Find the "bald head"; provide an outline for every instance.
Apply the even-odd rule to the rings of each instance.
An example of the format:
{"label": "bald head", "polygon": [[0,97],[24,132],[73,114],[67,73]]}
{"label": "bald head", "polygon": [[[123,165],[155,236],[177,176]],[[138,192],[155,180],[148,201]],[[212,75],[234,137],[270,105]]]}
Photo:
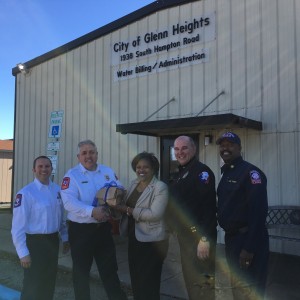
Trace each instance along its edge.
{"label": "bald head", "polygon": [[175,140],[174,144],[174,148],[175,156],[180,165],[184,166],[185,165],[195,156],[196,152],[196,146],[192,138],[188,136],[180,136]]}

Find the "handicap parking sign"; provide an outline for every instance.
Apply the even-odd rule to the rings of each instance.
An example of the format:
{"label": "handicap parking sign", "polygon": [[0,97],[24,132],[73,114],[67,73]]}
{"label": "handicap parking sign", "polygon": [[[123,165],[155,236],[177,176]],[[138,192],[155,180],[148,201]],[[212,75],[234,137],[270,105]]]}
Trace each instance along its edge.
{"label": "handicap parking sign", "polygon": [[49,130],[48,135],[49,138],[60,138],[61,134],[62,125],[63,119],[63,111],[56,111],[58,112],[53,112],[51,113]]}
{"label": "handicap parking sign", "polygon": [[54,136],[58,136],[59,132],[59,126],[53,126],[52,129],[52,135]]}
{"label": "handicap parking sign", "polygon": [[61,124],[51,124],[49,129],[49,133],[48,137],[51,138],[59,138],[61,135]]}

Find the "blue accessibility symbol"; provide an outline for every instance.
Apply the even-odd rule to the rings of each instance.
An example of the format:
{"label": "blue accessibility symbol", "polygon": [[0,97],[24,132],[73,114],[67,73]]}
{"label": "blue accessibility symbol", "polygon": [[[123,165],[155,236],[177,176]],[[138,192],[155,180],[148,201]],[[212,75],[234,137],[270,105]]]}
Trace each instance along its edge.
{"label": "blue accessibility symbol", "polygon": [[53,126],[52,129],[52,136],[56,136],[59,135],[59,126]]}

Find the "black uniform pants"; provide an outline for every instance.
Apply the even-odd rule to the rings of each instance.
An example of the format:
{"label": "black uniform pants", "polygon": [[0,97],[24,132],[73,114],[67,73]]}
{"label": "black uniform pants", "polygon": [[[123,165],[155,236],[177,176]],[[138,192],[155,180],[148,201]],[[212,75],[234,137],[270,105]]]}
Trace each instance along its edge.
{"label": "black uniform pants", "polygon": [[266,231],[264,240],[257,241],[257,250],[254,256],[250,267],[246,270],[241,269],[239,265],[239,258],[247,233],[238,233],[234,235],[225,234],[225,249],[226,259],[230,269],[231,275],[231,280],[233,296],[234,300],[253,300],[264,299],[267,276],[269,253],[269,241],[267,233]]}
{"label": "black uniform pants", "polygon": [[30,253],[31,261],[31,267],[27,269],[24,269],[24,273],[23,288],[21,294],[21,300],[49,300],[53,299],[57,271],[58,259],[59,243],[58,232],[53,234],[26,234],[26,243]]}
{"label": "black uniform pants", "polygon": [[98,269],[98,271],[109,299],[112,300],[120,300],[127,299],[126,294],[122,291],[117,271],[118,267],[117,266],[116,251],[111,232],[111,225],[107,222],[99,224],[92,223],[86,224],[87,223],[82,224],[74,222],[70,222],[69,229],[69,239],[73,264],[73,281],[75,296],[76,300],[90,300],[90,289],[89,284],[90,272],[93,261],[94,258]]}
{"label": "black uniform pants", "polygon": [[180,248],[180,252],[183,276],[188,294],[190,300],[197,300],[201,299],[210,300],[215,300],[215,264],[216,242],[210,242],[210,249],[209,258],[204,260],[200,260],[197,256],[197,247],[200,238],[188,232],[177,235]]}
{"label": "black uniform pants", "polygon": [[133,295],[135,300],[160,300],[160,291],[161,275],[163,263],[166,257],[168,249],[168,240],[166,240],[155,242],[139,242],[135,237],[130,235],[128,243],[128,254],[129,266]]}

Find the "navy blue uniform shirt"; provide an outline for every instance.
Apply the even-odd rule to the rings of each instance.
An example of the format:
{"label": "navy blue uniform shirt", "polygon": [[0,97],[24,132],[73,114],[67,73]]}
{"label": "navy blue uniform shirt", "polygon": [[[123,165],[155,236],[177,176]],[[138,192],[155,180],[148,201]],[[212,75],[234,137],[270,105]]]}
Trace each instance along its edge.
{"label": "navy blue uniform shirt", "polygon": [[223,174],[217,189],[218,201],[218,220],[219,224],[225,231],[230,232],[243,227],[248,227],[248,231],[247,238],[243,248],[249,252],[255,252],[255,249],[261,239],[263,239],[265,235],[265,224],[268,210],[267,187],[267,180],[265,174],[257,167],[243,160],[243,158],[239,157],[230,164],[225,164],[222,168],[222,172]]}
{"label": "navy blue uniform shirt", "polygon": [[208,238],[215,235],[217,222],[216,219],[216,201],[215,176],[209,167],[194,158],[185,166],[179,166],[179,172],[174,180],[169,187],[170,194],[169,207],[167,217],[168,225],[172,231],[177,231],[177,233],[183,233],[192,230],[194,226],[199,237],[204,236]]}

